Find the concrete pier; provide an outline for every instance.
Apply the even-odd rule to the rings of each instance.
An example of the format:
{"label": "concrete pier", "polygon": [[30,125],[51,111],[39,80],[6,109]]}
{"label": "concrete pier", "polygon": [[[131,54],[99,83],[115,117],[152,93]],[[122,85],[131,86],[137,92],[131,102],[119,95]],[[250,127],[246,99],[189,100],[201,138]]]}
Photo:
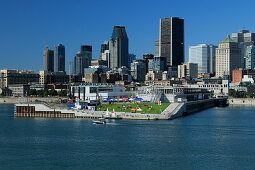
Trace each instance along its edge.
{"label": "concrete pier", "polygon": [[[190,102],[172,103],[160,114],[146,114],[136,113],[118,112],[114,113],[117,115],[113,118],[124,119],[147,120],[161,120],[174,119],[182,116],[186,116],[193,113],[209,108],[216,106],[221,105],[223,106],[227,104],[227,99],[207,99],[203,100],[193,101]],[[80,110],[61,108],[56,108],[52,105],[47,103],[25,103],[21,104],[15,104],[15,117],[31,117],[54,118],[85,118],[89,119],[104,118],[106,114],[106,111],[102,111]]]}

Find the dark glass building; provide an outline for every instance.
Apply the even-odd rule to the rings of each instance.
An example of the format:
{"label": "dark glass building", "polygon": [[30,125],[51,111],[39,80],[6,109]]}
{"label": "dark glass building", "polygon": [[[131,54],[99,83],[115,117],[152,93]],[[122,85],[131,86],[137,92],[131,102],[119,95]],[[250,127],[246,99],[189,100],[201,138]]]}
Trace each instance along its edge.
{"label": "dark glass building", "polygon": [[159,52],[160,56],[165,57],[166,57],[168,67],[173,67],[178,68],[176,67],[184,62],[184,19],[183,19],[176,17],[169,17],[171,18],[160,19],[160,33]]}
{"label": "dark glass building", "polygon": [[54,58],[54,72],[58,72],[61,71],[65,72],[65,49],[64,45],[60,44],[59,43],[56,47],[55,45]]}
{"label": "dark glass building", "polygon": [[146,64],[145,60],[133,60],[132,64],[131,62],[131,67],[130,72],[133,80],[137,82],[143,82],[145,81],[145,77],[147,72],[146,71]]}
{"label": "dark glass building", "polygon": [[119,68],[123,66],[125,66],[129,68],[130,65],[128,47],[128,39],[125,28],[124,26],[114,26],[113,32],[111,38],[109,42],[110,58],[110,68]]}
{"label": "dark glass building", "polygon": [[84,68],[88,68],[91,64],[92,56],[92,46],[88,45],[82,45],[79,52],[78,52],[74,58],[74,72],[77,76],[78,75],[82,76],[84,73]]}

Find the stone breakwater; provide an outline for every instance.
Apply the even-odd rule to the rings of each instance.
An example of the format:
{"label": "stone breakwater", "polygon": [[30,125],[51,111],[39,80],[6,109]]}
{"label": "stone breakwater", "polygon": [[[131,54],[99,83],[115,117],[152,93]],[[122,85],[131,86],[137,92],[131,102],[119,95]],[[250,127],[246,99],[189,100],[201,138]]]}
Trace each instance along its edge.
{"label": "stone breakwater", "polygon": [[[23,97],[1,97],[0,100],[0,104],[3,103],[13,104],[18,103],[31,102],[35,102],[40,101],[47,102],[51,103],[52,101],[53,103],[59,101],[60,97],[59,99],[59,97],[27,97],[29,98]],[[65,99],[63,98],[61,98],[61,99]]]}

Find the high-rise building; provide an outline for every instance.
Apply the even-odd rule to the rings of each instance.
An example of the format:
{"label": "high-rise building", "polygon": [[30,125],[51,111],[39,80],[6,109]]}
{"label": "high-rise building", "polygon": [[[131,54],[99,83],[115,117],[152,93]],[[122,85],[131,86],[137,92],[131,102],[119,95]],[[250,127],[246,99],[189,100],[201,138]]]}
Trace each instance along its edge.
{"label": "high-rise building", "polygon": [[105,41],[101,46],[100,53],[100,60],[104,60],[102,58],[103,52],[104,54],[106,50],[109,50],[109,41]]}
{"label": "high-rise building", "polygon": [[215,72],[215,51],[217,47],[217,46],[212,45],[208,44],[200,44],[196,46],[190,46],[189,49],[189,62],[192,63],[197,63],[198,65],[198,73],[211,73]]}
{"label": "high-rise building", "polygon": [[160,31],[159,50],[159,56],[166,57],[168,67],[173,67],[177,68],[177,66],[184,62],[184,19],[183,19],[176,17],[169,17],[171,18],[160,19]]}
{"label": "high-rise building", "polygon": [[54,50],[46,49],[44,51],[44,70],[46,70],[50,72],[54,72]]}
{"label": "high-rise building", "polygon": [[145,81],[145,77],[147,73],[146,70],[146,64],[144,60],[133,60],[132,64],[131,62],[131,67],[130,72],[132,77],[134,81],[141,82]]}
{"label": "high-rise building", "polygon": [[129,63],[128,68],[130,68],[130,64],[134,61],[132,60],[136,60],[136,55],[134,54],[129,54],[128,65]]}
{"label": "high-rise building", "polygon": [[56,47],[55,45],[54,58],[54,72],[58,72],[62,71],[65,72],[65,49],[64,45],[60,44],[59,43]]}
{"label": "high-rise building", "polygon": [[[243,43],[247,43],[247,45],[252,42],[254,43],[255,41],[255,33],[250,33],[249,30],[242,30],[237,33],[232,33],[232,40],[236,41],[234,42]],[[252,44],[251,44],[249,45],[254,45]]]}
{"label": "high-rise building", "polygon": [[109,50],[105,50],[104,53],[101,53],[101,60],[108,62],[107,63],[107,67],[110,67],[110,51]]}
{"label": "high-rise building", "polygon": [[246,69],[250,69],[255,70],[255,46],[251,45],[252,46],[247,46],[246,53]]}
{"label": "high-rise building", "polygon": [[155,56],[159,56],[160,55],[159,52],[159,40],[156,40],[155,43]]}
{"label": "high-rise building", "polygon": [[146,73],[148,73],[149,65],[149,61],[154,59],[154,55],[149,53],[147,53],[143,55],[143,59],[146,64]]}
{"label": "high-rise building", "polygon": [[82,76],[84,73],[84,68],[88,68],[91,64],[92,56],[92,46],[88,45],[82,45],[79,52],[78,52],[74,58],[74,72],[77,76],[78,75]]}
{"label": "high-rise building", "polygon": [[220,43],[218,48],[216,48],[216,59],[215,57],[216,63],[216,77],[223,77],[223,78],[231,76],[231,72],[232,70],[242,68],[241,57],[241,50],[238,45],[238,43],[231,39],[229,35],[228,35],[226,39],[225,39]]}
{"label": "high-rise building", "polygon": [[237,33],[232,33],[232,40],[233,40],[238,43],[239,43],[239,47],[241,48],[241,56],[242,68],[246,68],[246,57],[247,51],[246,51],[248,46],[255,45],[255,33],[250,33],[249,30],[242,30]]}
{"label": "high-rise building", "polygon": [[128,44],[128,39],[125,28],[124,26],[114,26],[113,32],[111,38],[109,42],[110,58],[110,68],[118,68],[122,66],[124,66],[129,67],[130,65],[129,61]]}

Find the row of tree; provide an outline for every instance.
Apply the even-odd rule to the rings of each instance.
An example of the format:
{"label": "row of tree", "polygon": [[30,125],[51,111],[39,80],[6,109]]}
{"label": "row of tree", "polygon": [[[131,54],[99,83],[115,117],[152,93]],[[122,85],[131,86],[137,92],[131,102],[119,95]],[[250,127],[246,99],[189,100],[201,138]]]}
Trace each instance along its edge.
{"label": "row of tree", "polygon": [[67,96],[67,90],[62,90],[57,92],[56,90],[52,89],[49,90],[49,89],[40,90],[32,89],[29,91],[29,96],[38,96],[42,97],[55,96]]}
{"label": "row of tree", "polygon": [[253,92],[238,91],[234,90],[235,89],[230,89],[228,95],[235,98],[254,98],[255,97],[255,93]]}

